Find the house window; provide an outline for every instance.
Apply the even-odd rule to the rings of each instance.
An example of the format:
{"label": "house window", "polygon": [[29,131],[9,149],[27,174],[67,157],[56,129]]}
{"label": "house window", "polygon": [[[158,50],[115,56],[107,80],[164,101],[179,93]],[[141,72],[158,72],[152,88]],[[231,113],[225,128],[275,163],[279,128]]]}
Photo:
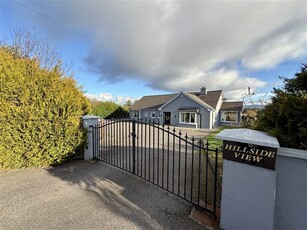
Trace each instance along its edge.
{"label": "house window", "polygon": [[150,117],[155,118],[155,111],[152,111],[152,116]]}
{"label": "house window", "polygon": [[193,124],[197,123],[196,122],[196,113],[186,112],[182,112],[180,113],[179,114],[179,119],[180,123]]}
{"label": "house window", "polygon": [[134,113],[134,117],[139,117],[139,111],[135,111]]}
{"label": "house window", "polygon": [[237,122],[237,112],[221,112],[221,122]]}
{"label": "house window", "polygon": [[148,116],[148,111],[145,111],[144,115],[146,119]]}

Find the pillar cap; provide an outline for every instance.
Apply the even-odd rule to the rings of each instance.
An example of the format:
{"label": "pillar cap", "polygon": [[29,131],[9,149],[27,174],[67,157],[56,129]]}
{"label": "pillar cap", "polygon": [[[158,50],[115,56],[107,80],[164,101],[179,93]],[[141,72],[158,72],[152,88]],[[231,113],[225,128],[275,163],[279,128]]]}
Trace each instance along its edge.
{"label": "pillar cap", "polygon": [[243,128],[239,129],[225,129],[219,133],[215,136],[218,139],[237,142],[248,143],[256,145],[269,147],[276,148],[280,148],[279,142],[278,142],[277,138],[268,135],[267,133],[259,131]]}
{"label": "pillar cap", "polygon": [[84,120],[91,119],[101,119],[101,117],[93,115],[86,115],[82,116],[83,121]]}

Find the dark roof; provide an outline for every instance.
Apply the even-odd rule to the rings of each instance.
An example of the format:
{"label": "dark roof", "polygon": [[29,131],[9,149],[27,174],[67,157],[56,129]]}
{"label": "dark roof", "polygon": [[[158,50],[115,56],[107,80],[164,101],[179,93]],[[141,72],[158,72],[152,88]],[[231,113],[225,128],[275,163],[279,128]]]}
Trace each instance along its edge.
{"label": "dark roof", "polygon": [[[159,95],[145,96],[143,97],[133,105],[130,109],[136,111],[136,110],[151,109],[157,109],[177,96],[179,94],[167,94],[163,95]],[[215,109],[216,107],[222,92],[222,90],[219,90],[215,91],[208,91],[206,95],[202,95],[198,92],[187,93],[187,95],[202,105],[210,108],[211,107]]]}
{"label": "dark roof", "polygon": [[203,106],[208,108],[213,109],[210,105],[209,105],[203,100],[199,97],[193,94],[189,93],[187,95],[195,101]]}
{"label": "dark roof", "polygon": [[223,102],[221,106],[220,110],[227,111],[243,111],[243,102],[241,101],[238,101],[234,102]]}
{"label": "dark roof", "polygon": [[213,108],[216,109],[217,105],[217,104],[222,93],[222,90],[218,90],[214,91],[208,91],[206,95],[200,95],[200,93],[199,92],[195,93],[192,94],[194,94],[200,98],[201,100],[205,102]]}
{"label": "dark roof", "polygon": [[179,94],[166,94],[164,95],[159,95],[145,96],[143,97],[134,104],[130,109],[136,111],[136,110],[149,109],[157,109],[170,100]]}

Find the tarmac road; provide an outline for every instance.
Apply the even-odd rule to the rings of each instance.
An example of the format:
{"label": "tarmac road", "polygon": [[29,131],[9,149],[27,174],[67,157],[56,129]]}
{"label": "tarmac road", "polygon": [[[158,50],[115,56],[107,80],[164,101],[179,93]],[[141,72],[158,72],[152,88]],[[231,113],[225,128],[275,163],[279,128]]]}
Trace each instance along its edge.
{"label": "tarmac road", "polygon": [[73,161],[48,169],[31,169],[4,171],[0,169],[0,229],[205,229],[205,227],[189,218],[192,207],[189,203],[148,182],[129,173],[106,164],[100,162],[92,164],[85,161]]}

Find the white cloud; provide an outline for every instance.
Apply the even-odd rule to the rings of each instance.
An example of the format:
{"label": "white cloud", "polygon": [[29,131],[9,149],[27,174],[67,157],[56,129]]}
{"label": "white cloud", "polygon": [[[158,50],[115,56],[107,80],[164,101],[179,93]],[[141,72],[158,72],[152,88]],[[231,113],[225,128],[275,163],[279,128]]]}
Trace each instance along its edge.
{"label": "white cloud", "polygon": [[250,68],[255,69],[259,69],[272,68],[276,66],[282,62],[289,59],[293,59],[307,54],[307,44],[306,40],[307,34],[307,26],[302,26],[297,30],[291,31],[287,34],[283,34],[260,46],[253,52],[246,56],[242,61],[244,65]]}
{"label": "white cloud", "polygon": [[115,102],[119,104],[123,105],[128,101],[134,102],[135,101],[139,99],[140,98],[129,97],[125,96],[127,97],[121,96],[116,96],[115,98]]}
{"label": "white cloud", "polygon": [[91,99],[93,99],[99,101],[112,101],[120,105],[124,105],[126,102],[130,100],[132,102],[133,102],[139,99],[139,98],[130,97],[126,96],[115,95],[108,93],[107,93],[103,92],[105,93],[91,94],[86,93],[85,96]]}
{"label": "white cloud", "polygon": [[178,88],[183,91],[197,91],[204,85],[203,82],[206,82],[205,86],[210,90],[217,90],[222,89],[224,92],[224,96],[229,99],[242,99],[242,94],[244,94],[248,87],[257,88],[266,86],[266,82],[260,80],[255,78],[240,76],[239,72],[234,70],[226,70],[223,68],[218,70],[205,73],[206,72],[200,72],[188,74],[185,75],[185,78],[171,79],[166,79],[164,82],[166,89],[170,89],[174,91]]}
{"label": "white cloud", "polygon": [[[306,35],[306,1],[210,1],[159,1],[62,1],[60,5],[56,2],[28,2],[34,7],[67,26],[87,35],[92,40],[92,47],[85,60],[89,71],[99,74],[101,80],[112,83],[121,81],[127,78],[132,78],[145,81],[147,85],[155,89],[174,91],[199,89],[204,84],[213,89],[224,89],[229,97],[236,97],[249,86],[258,87],[263,87],[266,83],[250,76],[242,76],[237,68],[237,62],[250,69],[262,69],[271,68],[284,61],[298,58],[306,55],[307,40]],[[58,37],[58,32],[46,24],[46,28]]]}
{"label": "white cloud", "polygon": [[87,94],[84,95],[91,99],[94,99],[100,101],[112,101],[114,100],[114,96],[112,94],[108,93],[91,94],[89,94],[85,93]]}

